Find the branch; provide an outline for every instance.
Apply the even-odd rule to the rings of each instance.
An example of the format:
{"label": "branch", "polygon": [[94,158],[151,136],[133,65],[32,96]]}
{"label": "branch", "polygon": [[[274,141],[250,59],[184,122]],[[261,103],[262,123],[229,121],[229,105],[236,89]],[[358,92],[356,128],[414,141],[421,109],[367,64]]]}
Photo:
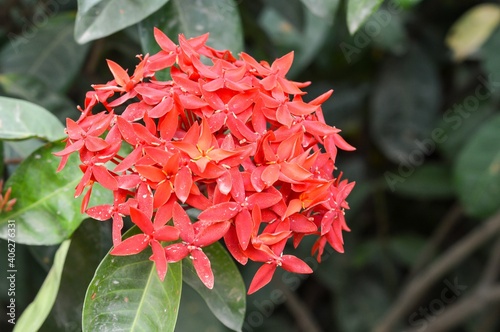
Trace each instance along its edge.
{"label": "branch", "polygon": [[[485,288],[483,287],[478,287],[474,292],[455,304],[448,307],[445,310],[441,315],[435,317],[435,319],[431,321],[427,321],[428,324],[424,332],[437,332],[449,330],[461,324],[465,320],[474,314],[486,308],[486,306],[493,304],[500,301],[500,285]],[[406,332],[413,332],[422,331],[422,327],[418,327],[410,330],[406,330]]]}
{"label": "branch", "polygon": [[294,292],[291,291],[287,286],[282,283],[279,283],[278,286],[283,293],[286,299],[285,303],[284,303],[295,319],[300,331],[315,332],[320,332],[321,330],[312,316],[309,310],[301,301]]}
{"label": "branch", "polygon": [[477,228],[451,247],[427,268],[418,274],[408,283],[387,313],[375,328],[374,332],[381,332],[390,331],[400,318],[409,311],[425,292],[433,284],[448,271],[459,263],[466,257],[483,244],[500,230],[500,212],[491,217]]}
{"label": "branch", "polygon": [[500,236],[496,241],[493,247],[492,252],[488,264],[485,269],[482,277],[480,283],[484,287],[485,287],[494,283],[500,271]]}
{"label": "branch", "polygon": [[422,268],[432,257],[435,253],[440,244],[445,238],[448,233],[459,219],[463,211],[460,205],[454,205],[442,220],[430,239],[425,246],[417,258],[411,270],[410,275],[412,276],[422,269]]}

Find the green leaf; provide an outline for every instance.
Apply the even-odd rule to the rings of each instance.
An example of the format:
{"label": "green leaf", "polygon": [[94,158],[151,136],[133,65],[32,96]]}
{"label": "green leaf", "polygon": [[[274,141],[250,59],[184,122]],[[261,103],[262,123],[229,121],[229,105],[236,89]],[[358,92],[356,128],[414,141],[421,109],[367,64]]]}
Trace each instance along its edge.
{"label": "green leaf", "polygon": [[37,331],[43,323],[50,312],[56,298],[59,288],[63,267],[70,244],[71,240],[67,240],[62,243],[55,256],[54,263],[47,276],[34,301],[30,304],[19,318],[14,328],[14,332]]}
{"label": "green leaf", "polygon": [[263,10],[258,19],[260,25],[278,49],[280,56],[289,52],[294,51],[294,63],[288,75],[290,77],[296,75],[311,63],[318,56],[318,51],[323,45],[331,26],[330,22],[324,18],[319,18],[309,11],[305,11],[304,24],[304,28],[300,31],[281,14],[277,9],[272,6],[267,6]]}
{"label": "green leaf", "polygon": [[48,141],[52,141],[64,138],[64,127],[56,117],[48,111],[40,106],[23,100],[5,97],[0,97],[0,139],[7,140],[24,140],[30,138],[39,138]]}
{"label": "green leaf", "polygon": [[82,44],[97,39],[108,36],[114,33],[141,21],[156,11],[162,6],[170,0],[151,0],[145,1],[123,0],[78,0],[78,9],[74,33],[75,38],[77,42]]}
{"label": "green leaf", "polygon": [[34,34],[29,36],[20,35],[0,50],[0,72],[9,73],[25,74],[36,77],[49,86],[58,91],[66,89],[79,71],[84,61],[90,45],[83,46],[76,43],[72,34],[74,22],[74,14],[61,14],[50,19],[46,25],[41,26],[35,30]]}
{"label": "green leaf", "polygon": [[331,19],[335,12],[340,2],[339,0],[300,0],[308,9],[310,11],[315,15],[320,17],[325,18]]}
{"label": "green leaf", "polygon": [[481,52],[483,56],[483,60],[482,65],[487,75],[490,85],[490,87],[497,96],[499,92],[498,86],[500,81],[500,59],[497,54],[500,47],[500,27],[498,27],[492,34],[488,40],[486,41],[481,49]]}
{"label": "green leaf", "polygon": [[9,73],[11,74],[0,75],[0,87],[7,96],[23,99],[41,106],[55,115],[61,121],[65,121],[66,118],[73,117],[79,113],[75,112],[77,106],[66,96],[56,91],[52,88],[35,77],[32,77],[25,74]]}
{"label": "green leaf", "polygon": [[436,199],[440,199],[453,197],[454,191],[450,169],[446,165],[435,163],[427,163],[415,169],[414,173],[404,179],[404,181],[398,184],[396,189],[397,193],[416,198],[429,200]]}
{"label": "green leaf", "polygon": [[[214,316],[205,303],[200,295],[191,287],[183,287],[182,292],[179,310],[179,313],[175,329],[176,332],[197,331],[204,331],[223,332],[230,331]],[[196,320],[192,318],[196,316]]]}
{"label": "green leaf", "polygon": [[455,22],[450,29],[446,37],[446,44],[452,49],[455,61],[461,61],[478,50],[481,46],[490,36],[500,22],[500,6],[496,4],[491,4],[486,3],[477,5],[470,9]]}
{"label": "green leaf", "polygon": [[77,331],[81,330],[82,312],[86,291],[102,258],[105,256],[111,246],[111,234],[109,224],[93,220],[85,220],[75,232],[71,239],[71,243],[63,269],[59,291],[51,312],[38,332],[67,331]]}
{"label": "green leaf", "polygon": [[408,159],[412,154],[419,155],[421,159],[432,153],[433,149],[422,148],[423,140],[431,140],[436,121],[440,103],[440,83],[434,64],[425,53],[414,45],[406,55],[398,57],[394,56],[387,59],[381,70],[381,74],[374,85],[373,98],[371,104],[371,132],[375,141],[386,156],[393,161],[400,164],[414,163]]}
{"label": "green leaf", "polygon": [[160,49],[154,40],[153,31],[153,27],[157,27],[167,34],[176,43],[178,34],[182,33],[189,38],[201,35],[207,32],[211,33],[207,44],[217,49],[228,49],[236,54],[243,50],[243,36],[240,18],[236,2],[233,0],[215,0],[202,2],[195,0],[170,0],[165,6],[139,24],[139,28],[143,51],[150,54],[158,52]]}
{"label": "green leaf", "polygon": [[409,9],[421,2],[423,0],[392,0],[393,3],[398,7],[400,7],[404,9]]}
{"label": "green leaf", "polygon": [[[60,159],[51,153],[64,149],[64,143],[50,143],[37,150],[23,162],[5,184],[7,188],[12,186],[12,195],[17,201],[12,211],[7,212],[0,215],[0,238],[7,238],[7,220],[15,220],[17,225],[16,242],[34,245],[50,245],[59,243],[68,238],[80,224],[85,217],[80,211],[82,196],[77,199],[74,198],[74,189],[81,179],[82,174],[79,168],[79,157],[74,154],[70,157],[66,166],[61,172],[55,173]],[[112,202],[112,196],[110,192],[95,185],[93,191],[90,206],[98,202],[102,204]]]}
{"label": "green leaf", "polygon": [[[165,279],[162,283],[158,277],[154,263],[149,260],[152,251],[148,249],[138,254],[130,256],[113,256],[108,253],[97,269],[94,277],[86,293],[83,311],[83,331],[115,331],[119,330],[126,331],[173,331],[176,323],[182,287],[182,262],[168,264],[168,271]],[[139,230],[135,227],[125,234],[130,235]]]}
{"label": "green leaf", "polygon": [[470,139],[484,123],[488,122],[496,113],[489,100],[484,102],[480,102],[477,107],[470,107],[470,102],[466,104],[465,100],[473,100],[474,95],[470,95],[460,102],[455,104],[444,112],[443,118],[438,127],[443,129],[445,138],[439,145],[440,152],[451,161],[455,160],[461,151]]}
{"label": "green leaf", "polygon": [[203,250],[210,260],[215,282],[213,290],[208,289],[200,280],[191,261],[185,260],[183,267],[183,280],[200,294],[216,317],[225,325],[230,328],[237,331],[241,331],[245,316],[246,300],[246,289],[241,275],[232,259],[219,242],[203,249]]}
{"label": "green leaf", "polygon": [[383,0],[349,0],[347,6],[347,22],[349,31],[352,35],[360,28],[369,17],[377,11]]}
{"label": "green leaf", "polygon": [[475,135],[471,137],[469,141],[458,157],[454,171],[454,178],[460,199],[467,213],[474,217],[483,218],[488,217],[500,208],[500,164],[500,149],[498,145],[493,143],[500,141],[500,116],[498,115],[483,125]]}
{"label": "green leaf", "polygon": [[263,0],[263,5],[266,7],[270,7],[279,12],[281,17],[288,23],[292,25],[297,31],[302,31],[304,24],[304,15],[306,11],[303,4],[301,0]]}

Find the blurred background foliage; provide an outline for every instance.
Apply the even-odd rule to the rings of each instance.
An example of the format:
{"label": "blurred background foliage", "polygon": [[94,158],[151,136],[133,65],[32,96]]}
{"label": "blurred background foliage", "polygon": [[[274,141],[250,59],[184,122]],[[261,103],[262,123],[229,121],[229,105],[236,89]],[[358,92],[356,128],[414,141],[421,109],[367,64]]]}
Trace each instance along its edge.
{"label": "blurred background foliage", "polygon": [[[91,84],[111,80],[105,59],[112,59],[131,71],[136,66],[136,54],[156,51],[152,42],[152,26],[163,28],[174,41],[178,32],[191,36],[211,31],[210,44],[217,48],[229,48],[235,52],[243,50],[258,59],[270,61],[293,50],[296,56],[289,78],[299,81],[312,81],[306,97],[312,99],[332,87],[336,92],[323,106],[327,122],[340,128],[348,142],[357,147],[356,153],[339,153],[338,167],[357,184],[349,199],[351,208],[346,214],[352,232],[345,235],[345,254],[331,251],[320,265],[310,257],[310,243],[299,246],[300,255],[316,272],[307,278],[283,273],[275,277],[270,285],[248,298],[244,331],[441,331],[500,331],[499,246],[500,170],[500,6],[497,1],[407,0],[282,0],[150,1],[127,8],[134,1],[0,0],[0,95],[31,101],[51,111],[60,120],[79,117],[75,106],[82,103]],[[42,330],[78,331],[82,296],[100,258],[74,256],[67,260],[81,263],[68,272],[51,315]],[[31,302],[49,270],[56,248],[17,245],[18,280],[17,287],[18,313]],[[187,287],[183,289],[177,331],[228,331],[207,309],[199,295]],[[110,237],[106,225],[84,223],[87,230],[78,229],[72,245],[105,253],[111,244],[102,242]],[[21,160],[42,144],[37,139],[5,143],[2,167],[6,179]],[[2,332],[12,328],[4,322],[8,286],[3,280],[0,287]],[[250,265],[240,269],[248,286],[256,268]],[[82,235],[90,231],[101,235],[91,240]],[[0,278],[5,281],[5,269],[1,269]]]}

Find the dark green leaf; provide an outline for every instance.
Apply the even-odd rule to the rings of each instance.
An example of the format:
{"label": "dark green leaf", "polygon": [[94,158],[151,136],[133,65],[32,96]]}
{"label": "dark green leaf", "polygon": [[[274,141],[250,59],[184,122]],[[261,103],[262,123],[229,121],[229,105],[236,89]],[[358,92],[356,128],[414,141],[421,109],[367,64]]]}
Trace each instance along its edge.
{"label": "dark green leaf", "polygon": [[484,123],[488,122],[495,113],[494,109],[489,102],[479,103],[476,107],[474,104],[466,103],[465,100],[474,101],[475,96],[472,95],[465,98],[464,101],[455,104],[444,112],[443,119],[438,127],[444,129],[444,140],[439,145],[440,150],[449,160],[454,160],[470,139]]}
{"label": "dark green leaf", "polygon": [[242,327],[245,316],[246,300],[246,289],[241,275],[232,259],[219,242],[203,249],[210,260],[215,282],[213,290],[208,289],[199,279],[191,261],[185,260],[183,268],[183,280],[196,290],[203,298],[214,315],[225,325],[233,330],[240,331]]}
{"label": "dark green leaf", "polygon": [[486,42],[481,49],[482,54],[484,59],[482,64],[484,68],[491,86],[495,94],[498,95],[500,90],[498,88],[500,80],[500,59],[497,54],[500,46],[500,27],[498,27],[492,34]]}
{"label": "dark green leaf", "polygon": [[64,127],[56,117],[48,111],[40,106],[23,100],[5,97],[0,97],[0,139],[7,140],[24,140],[30,138],[39,138],[48,141],[52,141],[64,138]]}
{"label": "dark green leaf", "polygon": [[56,300],[49,316],[39,331],[40,332],[65,331],[74,331],[81,330],[82,312],[85,294],[88,287],[100,262],[111,246],[111,237],[109,224],[93,220],[86,220],[80,226],[73,235],[61,278],[61,282]]}
{"label": "dark green leaf", "polygon": [[56,298],[59,288],[63,267],[70,244],[71,240],[67,240],[62,243],[55,256],[54,263],[47,276],[34,301],[30,304],[19,318],[15,325],[14,332],[37,331],[43,323],[50,312]]}
{"label": "dark green leaf", "polygon": [[347,22],[350,33],[354,34],[371,15],[376,12],[380,5],[382,4],[383,0],[349,0],[347,7]]}
{"label": "dark green leaf", "polygon": [[9,73],[11,74],[0,75],[0,88],[9,96],[23,99],[41,106],[56,115],[60,121],[64,121],[68,117],[74,117],[77,112],[75,112],[76,106],[71,100],[64,95],[55,91],[35,77],[31,77],[25,74]]}
{"label": "dark green leaf", "polygon": [[404,9],[409,9],[414,6],[421,2],[423,0],[392,0],[392,1],[395,5]]}
{"label": "dark green leaf", "polygon": [[427,163],[422,166],[415,169],[414,173],[405,178],[403,182],[397,184],[396,191],[401,194],[421,199],[439,199],[453,197],[454,191],[450,169],[446,165],[435,163]]}
{"label": "dark green leaf", "polygon": [[[160,331],[165,332],[174,331],[177,318],[182,286],[182,262],[168,264],[168,270],[165,280],[161,283],[153,262],[149,260],[152,251],[149,248],[138,254],[130,256],[113,256],[108,253],[97,269],[94,277],[86,293],[83,311],[83,331]],[[138,231],[136,226],[125,235],[130,235]]]}
{"label": "dark green leaf", "polygon": [[265,6],[270,7],[279,12],[285,21],[293,25],[296,30],[302,31],[304,24],[304,16],[305,11],[304,8],[304,4],[299,0],[264,0],[263,2]]}
{"label": "dark green leaf", "polygon": [[170,0],[168,3],[155,13],[140,23],[139,28],[143,51],[146,53],[154,53],[160,50],[153,37],[153,27],[157,27],[163,31],[176,43],[178,34],[183,33],[187,38],[198,36],[208,32],[211,34],[207,44],[217,49],[229,49],[235,54],[239,53],[243,48],[243,37],[241,23],[236,2],[233,0],[215,0],[202,2],[195,0]]}
{"label": "dark green leaf", "polygon": [[9,175],[14,173],[19,166],[19,162],[23,160],[29,156],[33,152],[45,144],[42,140],[35,138],[18,141],[3,141],[4,149],[4,156],[5,160],[9,160],[9,163],[6,164],[6,169]]}
{"label": "dark green leaf", "polygon": [[[231,331],[224,326],[212,313],[206,305],[200,295],[195,290],[190,287],[183,287],[177,323],[175,329],[176,332],[196,331],[203,331],[222,332]],[[192,318],[196,316],[196,320]]]}
{"label": "dark green leaf", "polygon": [[[371,105],[371,132],[375,141],[386,156],[393,161],[402,164],[411,164],[418,167],[425,157],[432,153],[435,149],[436,144],[433,139],[434,132],[440,101],[440,83],[434,64],[423,51],[414,46],[407,54],[401,57],[390,57],[383,66],[380,76],[375,84],[374,94]],[[421,160],[418,165],[411,160]],[[423,143],[431,140],[432,145]]]}
{"label": "dark green leaf", "polygon": [[123,0],[78,0],[78,10],[76,20],[74,35],[76,40],[81,44],[110,35],[125,28],[141,21],[156,11],[162,6],[170,0],[153,0],[145,1]]}
{"label": "dark green leaf", "polygon": [[[380,31],[377,33],[372,33],[371,36],[373,40],[373,44],[378,48],[389,51],[393,54],[400,55],[406,52],[408,48],[409,39],[407,35],[404,18],[403,15],[398,15],[395,13],[391,13],[388,11],[382,11],[377,16],[375,21],[380,27]],[[358,34],[369,34],[365,30],[369,31],[368,29],[358,30]]]}
{"label": "dark green leaf", "polygon": [[[6,238],[8,220],[15,220],[17,225],[16,242],[35,245],[46,245],[57,244],[70,237],[74,231],[85,217],[80,211],[82,197],[74,199],[74,189],[81,179],[82,174],[78,166],[79,162],[77,155],[71,156],[64,170],[58,173],[56,171],[60,158],[53,156],[52,153],[63,149],[65,144],[57,143],[49,143],[36,151],[25,160],[8,180],[5,185],[12,188],[12,195],[17,201],[12,211],[4,213],[0,216],[0,238]],[[90,207],[97,202],[101,204],[113,202],[111,194],[100,187],[95,186],[92,195]]]}
{"label": "dark green leaf", "polygon": [[461,200],[467,213],[473,216],[482,218],[491,215],[500,208],[500,164],[500,150],[499,145],[494,143],[500,141],[500,116],[497,115],[488,122],[483,125],[475,135],[470,138],[470,140],[459,155],[456,163],[454,173],[455,183]]}
{"label": "dark green leaf", "polygon": [[74,22],[74,15],[70,14],[61,14],[50,19],[47,24],[35,29],[34,35],[28,36],[21,35],[0,50],[0,71],[4,73],[10,73],[25,74],[36,77],[41,81],[59,91],[63,90],[68,87],[72,80],[78,72],[85,58],[89,45],[83,46],[76,43],[72,34]]}
{"label": "dark green leaf", "polygon": [[331,25],[327,19],[317,17],[309,11],[305,11],[305,18],[304,27],[302,31],[297,30],[297,28],[285,19],[281,13],[271,6],[266,6],[259,17],[259,24],[268,35],[275,45],[279,47],[280,53],[286,53],[294,51],[294,62],[289,74],[290,77],[297,74],[308,65],[318,55],[317,53],[324,42]]}
{"label": "dark green leaf", "polygon": [[323,18],[327,18],[331,19],[335,12],[340,2],[339,0],[301,0],[302,2],[313,14]]}

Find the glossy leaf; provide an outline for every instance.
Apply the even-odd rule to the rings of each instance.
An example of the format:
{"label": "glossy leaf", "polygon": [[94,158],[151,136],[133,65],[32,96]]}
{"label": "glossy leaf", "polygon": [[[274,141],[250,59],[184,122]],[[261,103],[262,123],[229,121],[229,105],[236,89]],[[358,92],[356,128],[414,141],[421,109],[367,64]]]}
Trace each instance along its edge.
{"label": "glossy leaf", "polygon": [[123,0],[78,0],[78,10],[76,20],[74,35],[76,40],[81,44],[110,35],[125,28],[141,21],[156,11],[162,6],[170,0],[155,0],[145,1]]}
{"label": "glossy leaf", "polygon": [[455,61],[461,61],[478,50],[485,41],[489,38],[491,34],[500,22],[500,6],[496,4],[491,4],[486,3],[475,6],[470,9],[456,21],[450,29],[446,37],[446,43],[452,50]]}
{"label": "glossy leaf", "polygon": [[89,47],[80,45],[75,42],[72,33],[74,25],[74,15],[70,14],[62,14],[49,19],[46,25],[39,26],[32,35],[20,35],[1,49],[0,54],[0,72],[5,73],[9,73],[26,74],[37,78],[58,91],[66,89],[78,72],[85,59]]}
{"label": "glossy leaf", "polygon": [[67,117],[73,117],[78,116],[78,112],[75,112],[76,106],[68,97],[54,90],[37,78],[24,74],[11,73],[9,74],[0,75],[0,89],[8,96],[23,99],[41,106],[55,115],[60,121],[64,122]]}
{"label": "glossy leaf", "polygon": [[424,52],[414,46],[409,53],[399,57],[391,57],[384,65],[378,79],[375,83],[374,94],[371,105],[371,132],[375,141],[386,156],[393,161],[399,164],[415,163],[410,160],[418,160],[422,163],[424,158],[433,152],[433,148],[428,148],[421,142],[432,140],[432,133],[435,128],[440,102],[440,82],[433,62]]}
{"label": "glossy leaf", "polygon": [[189,260],[185,260],[183,268],[183,280],[200,294],[205,301],[212,312],[222,323],[233,330],[240,331],[242,327],[245,316],[246,300],[246,289],[241,275],[232,259],[220,243],[216,242],[203,250],[210,260],[215,280],[214,288],[210,290],[202,283],[197,275],[193,265]]}
{"label": "glossy leaf", "polygon": [[[74,189],[81,178],[81,172],[78,166],[78,159],[76,155],[71,156],[65,169],[57,174],[56,171],[60,158],[53,156],[52,153],[63,149],[65,144],[57,143],[50,143],[37,150],[24,161],[6,182],[5,187],[12,187],[12,195],[17,201],[12,211],[4,213],[0,216],[0,238],[7,238],[7,220],[16,220],[17,229],[16,242],[34,245],[46,245],[57,244],[70,237],[74,231],[85,217],[80,211],[82,196],[77,199],[74,198]],[[97,202],[101,204],[112,201],[112,195],[95,185],[91,200],[91,206]]]}
{"label": "glossy leaf", "polygon": [[40,106],[23,100],[5,97],[0,97],[0,139],[7,140],[23,140],[31,138],[38,138],[51,141],[64,138],[64,127],[60,121],[52,114],[48,111]]}
{"label": "glossy leaf", "polygon": [[[168,273],[163,283],[159,279],[153,262],[149,260],[152,251],[148,249],[138,254],[130,256],[113,256],[108,253],[97,269],[94,277],[86,293],[83,311],[83,331],[94,331],[98,330],[107,331],[115,330],[134,331],[173,331],[176,323],[182,287],[182,262],[168,264]],[[135,234],[139,229],[134,226],[124,237]]]}
{"label": "glossy leaf", "polygon": [[19,318],[15,325],[14,332],[37,331],[43,323],[50,312],[56,298],[58,292],[61,279],[61,276],[67,253],[70,245],[71,240],[67,240],[62,243],[55,256],[54,263],[47,276],[43,284],[32,303],[30,304]]}
{"label": "glossy leaf", "polygon": [[59,291],[51,312],[38,332],[67,331],[72,331],[81,330],[82,312],[85,295],[88,287],[100,262],[111,246],[111,235],[109,224],[100,222],[95,220],[85,220],[75,232],[71,239],[71,243],[63,269]]}
{"label": "glossy leaf", "polygon": [[349,0],[347,6],[347,22],[348,28],[350,33],[353,34],[362,26],[369,17],[377,11],[383,0]]}
{"label": "glossy leaf", "polygon": [[154,40],[153,31],[153,27],[157,27],[167,34],[176,44],[178,34],[182,33],[189,38],[197,36],[209,32],[210,36],[207,44],[217,49],[230,49],[234,55],[243,50],[243,36],[240,18],[236,1],[232,0],[217,0],[201,2],[194,0],[170,0],[168,3],[155,13],[141,22],[139,26],[142,48],[145,53],[153,53],[161,50]]}
{"label": "glossy leaf", "polygon": [[498,198],[500,195],[500,149],[498,145],[493,143],[500,141],[500,116],[497,115],[488,122],[483,125],[475,135],[471,137],[469,141],[460,154],[455,165],[454,177],[460,200],[464,206],[467,213],[475,217],[488,217],[500,208],[500,202]]}

